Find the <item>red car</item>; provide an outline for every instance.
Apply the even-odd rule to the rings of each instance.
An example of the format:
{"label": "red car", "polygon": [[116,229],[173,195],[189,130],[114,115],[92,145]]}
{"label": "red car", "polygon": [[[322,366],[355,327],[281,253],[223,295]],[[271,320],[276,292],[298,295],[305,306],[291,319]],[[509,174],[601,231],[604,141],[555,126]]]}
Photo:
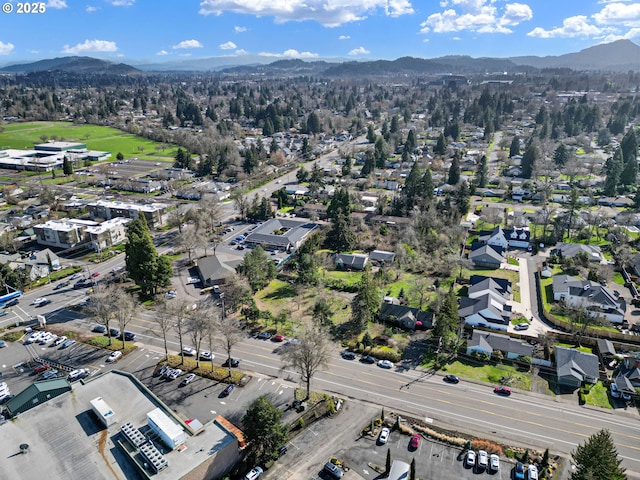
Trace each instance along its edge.
{"label": "red car", "polygon": [[34,373],[37,374],[41,373],[45,371],[51,367],[47,364],[45,364],[39,366],[34,369]]}
{"label": "red car", "polygon": [[496,386],[494,389],[494,393],[501,395],[507,396],[511,395],[511,390],[509,387],[503,386]]}
{"label": "red car", "polygon": [[420,443],[420,435],[416,434],[414,435],[413,435],[410,441],[409,446],[410,449],[415,450],[419,447]]}
{"label": "red car", "polygon": [[283,335],[277,334],[279,335],[275,335],[270,339],[274,342],[283,342],[285,338]]}
{"label": "red car", "polygon": [[96,278],[101,275],[100,274],[99,272],[98,272],[94,272],[96,273],[91,274],[91,278]]}

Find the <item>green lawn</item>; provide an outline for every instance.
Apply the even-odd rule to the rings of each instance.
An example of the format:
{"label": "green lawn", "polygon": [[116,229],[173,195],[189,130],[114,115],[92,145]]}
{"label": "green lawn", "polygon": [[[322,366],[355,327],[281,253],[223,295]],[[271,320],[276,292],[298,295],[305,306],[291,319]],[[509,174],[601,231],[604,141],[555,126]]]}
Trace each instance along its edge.
{"label": "green lawn", "polygon": [[512,285],[513,300],[519,303],[520,299],[519,276],[519,272],[509,270],[495,269],[471,269],[473,270],[463,269],[463,275],[466,279],[473,275],[478,275],[506,279],[510,281]]}
{"label": "green lawn", "polygon": [[150,159],[170,161],[175,155],[177,146],[163,144],[117,130],[113,128],[93,125],[78,125],[68,122],[26,122],[24,123],[13,123],[4,126],[4,132],[0,134],[0,148],[31,149],[37,143],[42,143],[41,135],[47,135],[49,140],[53,136],[57,136],[59,140],[85,143],[88,149],[111,152],[114,158],[117,153],[121,152],[127,157],[136,156],[142,159]]}
{"label": "green lawn", "polygon": [[625,283],[624,279],[621,273],[619,272],[614,272],[613,277],[612,279],[614,283],[621,285],[624,285]]}
{"label": "green lawn", "polygon": [[568,348],[576,349],[584,353],[594,354],[592,347],[581,346],[577,346],[574,344],[558,342],[555,343],[556,347],[557,346]]}
{"label": "green lawn", "polygon": [[585,400],[587,404],[604,408],[611,409],[613,408],[610,401],[608,392],[606,387],[601,383],[603,382],[599,381],[594,385],[592,386],[588,394],[586,395]]}
{"label": "green lawn", "polygon": [[[499,383],[502,377],[512,376],[513,380],[510,386],[528,391],[531,387],[531,378],[529,373],[520,371],[513,366],[500,364],[498,365],[479,365],[474,362],[463,360],[456,360],[442,367],[441,371],[449,374],[453,374],[463,378],[476,380],[494,384]],[[434,359],[430,359],[421,366],[428,368],[433,367]]]}

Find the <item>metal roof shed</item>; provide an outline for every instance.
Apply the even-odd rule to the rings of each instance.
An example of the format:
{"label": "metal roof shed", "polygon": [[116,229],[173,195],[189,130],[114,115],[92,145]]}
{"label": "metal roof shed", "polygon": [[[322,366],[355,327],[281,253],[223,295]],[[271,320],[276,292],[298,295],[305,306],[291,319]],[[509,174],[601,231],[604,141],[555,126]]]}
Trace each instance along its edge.
{"label": "metal roof shed", "polygon": [[71,384],[64,378],[56,378],[54,379],[36,382],[25,389],[8,402],[5,406],[10,416],[14,417],[49,400],[72,390]]}

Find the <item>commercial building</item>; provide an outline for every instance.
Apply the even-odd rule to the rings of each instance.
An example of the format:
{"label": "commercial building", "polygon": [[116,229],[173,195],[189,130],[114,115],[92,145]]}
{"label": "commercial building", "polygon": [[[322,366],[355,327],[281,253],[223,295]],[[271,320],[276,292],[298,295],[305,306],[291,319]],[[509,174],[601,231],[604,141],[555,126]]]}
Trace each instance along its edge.
{"label": "commercial building", "polygon": [[163,225],[166,221],[168,205],[160,203],[141,204],[113,201],[106,201],[101,200],[87,204],[87,209],[92,219],[100,219],[109,220],[118,217],[133,219],[137,219],[140,215],[144,215],[148,225],[152,228]]}
{"label": "commercial building", "polygon": [[47,172],[52,170],[61,168],[65,157],[67,157],[73,164],[77,165],[85,160],[98,161],[107,159],[111,156],[111,152],[93,151],[87,149],[86,144],[70,142],[47,142],[49,143],[37,144],[31,149],[22,150],[12,149],[0,150],[0,168],[43,172]]}
{"label": "commercial building", "polygon": [[37,243],[41,245],[66,249],[75,247],[75,246],[88,240],[87,228],[97,226],[98,222],[75,219],[68,219],[64,220],[50,220],[43,224],[33,226]]}
{"label": "commercial building", "polygon": [[99,252],[121,243],[126,239],[126,225],[132,220],[128,218],[117,217],[100,223],[99,225],[87,227],[85,231],[89,237],[90,245],[92,249]]}
{"label": "commercial building", "polygon": [[279,218],[274,218],[264,223],[256,228],[246,237],[244,241],[246,245],[255,246],[261,246],[266,250],[281,250],[288,251],[299,248],[312,232],[319,225],[313,222]]}

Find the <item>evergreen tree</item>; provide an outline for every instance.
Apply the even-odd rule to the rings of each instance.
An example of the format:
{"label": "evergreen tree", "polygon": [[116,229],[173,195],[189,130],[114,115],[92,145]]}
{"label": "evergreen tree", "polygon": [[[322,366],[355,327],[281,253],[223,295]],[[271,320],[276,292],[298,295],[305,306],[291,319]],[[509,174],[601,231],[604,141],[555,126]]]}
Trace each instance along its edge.
{"label": "evergreen tree", "polygon": [[392,464],[391,453],[390,448],[388,448],[386,458],[385,468],[385,472],[388,474],[391,470],[391,462]]}
{"label": "evergreen tree", "polygon": [[144,215],[130,222],[127,226],[127,241],[125,245],[125,262],[129,277],[140,286],[143,295],[156,294],[158,287],[169,286],[173,272],[170,260],[167,256],[159,256],[152,240]]}
{"label": "evergreen tree", "polygon": [[408,154],[412,154],[415,150],[417,146],[417,142],[414,129],[410,129],[406,140],[404,146],[404,151],[408,152]]}
{"label": "evergreen tree", "polygon": [[341,213],[336,215],[332,222],[332,227],[326,239],[327,247],[336,252],[351,251],[356,244],[356,240],[355,236],[351,230],[350,218]]}
{"label": "evergreen tree", "polygon": [[635,185],[638,173],[638,160],[637,162],[638,150],[637,139],[634,127],[630,128],[621,141],[620,148],[622,152],[623,168],[620,177],[620,183],[625,186]]}
{"label": "evergreen tree", "polygon": [[124,154],[123,156],[122,152],[118,152],[116,156],[117,160],[120,161],[124,160]]}
{"label": "evergreen tree", "polygon": [[520,141],[519,136],[515,135],[512,140],[510,147],[509,154],[509,158],[520,155]]}
{"label": "evergreen tree", "polygon": [[529,144],[526,149],[522,158],[521,166],[522,170],[522,174],[523,178],[529,179],[532,177],[537,159],[537,149],[533,142],[529,142]]}
{"label": "evergreen tree", "polygon": [[371,174],[375,171],[375,161],[374,157],[373,152],[367,150],[364,164],[361,170],[361,176],[367,176]]}
{"label": "evergreen tree", "polygon": [[618,455],[614,442],[609,431],[605,429],[593,435],[582,444],[580,444],[572,454],[572,458],[576,468],[570,475],[570,480],[626,480],[627,476],[623,467],[621,467],[622,460]]}
{"label": "evergreen tree", "polygon": [[480,160],[476,172],[476,183],[477,187],[483,188],[487,186],[488,180],[488,171],[487,160],[486,155],[483,155]]}
{"label": "evergreen tree", "polygon": [[346,176],[350,175],[352,166],[352,160],[350,156],[347,156],[341,170],[342,176]]}
{"label": "evergreen tree", "polygon": [[390,128],[389,130],[391,134],[397,133],[399,129],[399,117],[397,114],[392,117]]}
{"label": "evergreen tree", "polygon": [[243,430],[249,441],[249,448],[255,458],[276,458],[279,447],[286,442],[288,435],[288,426],[281,422],[283,412],[272,404],[265,396],[260,396],[250,405],[242,419]]}
{"label": "evergreen tree", "polygon": [[434,150],[434,153],[438,155],[444,155],[446,152],[446,142],[445,138],[443,134],[441,134],[438,138],[436,146]]}
{"label": "evergreen tree", "polygon": [[386,143],[383,137],[378,137],[375,143],[374,152],[375,166],[378,168],[385,168],[386,164],[387,155],[386,150]]}
{"label": "evergreen tree", "polygon": [[372,144],[376,142],[377,136],[374,130],[374,126],[371,122],[368,127],[367,136],[367,141]]}
{"label": "evergreen tree", "polygon": [[459,185],[455,192],[456,209],[461,216],[465,215],[469,212],[470,206],[470,191],[468,185],[466,181],[462,181]]}
{"label": "evergreen tree", "polygon": [[448,173],[448,178],[447,183],[450,185],[456,185],[460,180],[460,161],[458,152],[457,151],[452,160]]}
{"label": "evergreen tree", "polygon": [[422,176],[417,162],[414,162],[409,174],[406,179],[402,192],[405,201],[406,211],[410,211],[414,207],[416,199],[421,193],[421,182]]}
{"label": "evergreen tree", "polygon": [[318,116],[315,112],[311,112],[307,119],[306,126],[307,132],[313,134],[322,132],[322,128],[320,120]]}
{"label": "evergreen tree", "polygon": [[433,182],[431,171],[428,167],[422,177],[421,182],[421,186],[422,198],[429,200],[433,199],[435,186]]}
{"label": "evergreen tree", "polygon": [[381,293],[371,273],[370,267],[368,265],[362,275],[357,287],[357,292],[352,301],[352,320],[356,331],[360,332],[366,329],[369,322],[373,321],[377,318],[381,303]]}
{"label": "evergreen tree", "polygon": [[260,245],[245,255],[242,263],[238,268],[239,272],[246,277],[253,292],[260,290],[266,287],[272,279],[276,277],[277,271],[275,265],[267,255]]}
{"label": "evergreen tree", "polygon": [[560,144],[555,150],[553,156],[555,164],[559,167],[563,167],[567,161],[569,156],[568,151],[564,143],[560,143]]}
{"label": "evergreen tree", "polygon": [[617,189],[623,169],[623,161],[621,148],[618,148],[610,159],[608,159],[606,167],[606,174],[603,192],[606,196],[616,196]]}
{"label": "evergreen tree", "polygon": [[302,183],[307,181],[309,176],[309,174],[307,170],[303,167],[302,167],[296,172],[296,177],[299,183]]}
{"label": "evergreen tree", "polygon": [[303,140],[301,151],[302,156],[303,160],[307,161],[311,158],[312,150],[307,137],[304,137]]}
{"label": "evergreen tree", "polygon": [[73,170],[73,166],[69,159],[65,156],[64,155],[63,162],[63,174],[67,176],[71,175],[75,172]]}
{"label": "evergreen tree", "polygon": [[352,211],[351,198],[348,189],[344,187],[342,187],[335,192],[333,197],[327,209],[327,218],[335,218],[339,214],[349,216]]}

